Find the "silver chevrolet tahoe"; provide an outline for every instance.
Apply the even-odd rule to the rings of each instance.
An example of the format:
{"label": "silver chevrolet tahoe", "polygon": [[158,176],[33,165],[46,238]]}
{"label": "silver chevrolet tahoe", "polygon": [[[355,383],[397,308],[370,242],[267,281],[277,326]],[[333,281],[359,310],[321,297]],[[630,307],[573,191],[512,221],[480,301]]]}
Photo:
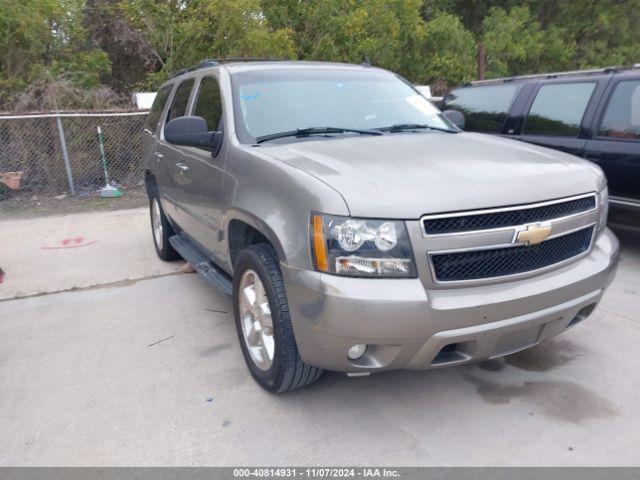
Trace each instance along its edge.
{"label": "silver chevrolet tahoe", "polygon": [[429,369],[500,357],[535,345],[576,325],[591,314],[614,276],[620,244],[606,226],[608,198],[605,178],[597,166],[565,153],[497,137],[463,132],[454,125],[455,111],[444,116],[399,75],[366,65],[295,62],[206,61],[175,76],[159,89],[144,132],[146,181],[155,249],[162,260],[184,258],[208,281],[231,296],[240,344],[251,375],[268,391],[283,392],[301,387],[318,379],[324,369],[361,374],[393,369]]}

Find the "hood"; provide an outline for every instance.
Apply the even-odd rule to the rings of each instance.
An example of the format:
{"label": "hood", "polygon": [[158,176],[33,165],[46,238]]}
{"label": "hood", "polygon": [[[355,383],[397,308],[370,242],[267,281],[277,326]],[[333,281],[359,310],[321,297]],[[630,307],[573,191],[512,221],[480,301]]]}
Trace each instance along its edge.
{"label": "hood", "polygon": [[292,143],[271,145],[263,150],[277,159],[303,170],[329,185],[343,196],[352,216],[376,218],[416,219],[424,214],[448,212],[531,203],[596,191],[603,187],[604,178],[599,168],[574,156],[553,150],[495,136],[471,133],[424,132],[312,140]]}

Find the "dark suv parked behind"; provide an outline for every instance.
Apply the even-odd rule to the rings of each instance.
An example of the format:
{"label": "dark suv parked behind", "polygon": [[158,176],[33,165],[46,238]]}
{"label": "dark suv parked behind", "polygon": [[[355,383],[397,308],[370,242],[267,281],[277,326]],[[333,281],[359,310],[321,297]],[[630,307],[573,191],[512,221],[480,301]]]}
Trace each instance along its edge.
{"label": "dark suv parked behind", "polygon": [[442,110],[452,109],[462,112],[465,118],[464,130],[496,134],[564,151],[587,159],[599,165],[604,171],[608,181],[611,204],[640,210],[640,64],[632,68],[611,68],[595,70],[557,73],[478,81],[454,90],[442,100]]}

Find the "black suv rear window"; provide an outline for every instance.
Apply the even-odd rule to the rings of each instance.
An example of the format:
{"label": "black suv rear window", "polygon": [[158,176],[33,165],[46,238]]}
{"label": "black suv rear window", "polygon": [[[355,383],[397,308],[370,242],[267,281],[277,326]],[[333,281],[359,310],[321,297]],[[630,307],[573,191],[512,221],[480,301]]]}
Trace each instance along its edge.
{"label": "black suv rear window", "polygon": [[453,109],[461,111],[465,116],[465,130],[472,131],[497,133],[501,132],[512,103],[523,84],[504,84],[500,85],[473,86],[454,90],[444,99],[442,110]]}
{"label": "black suv rear window", "polygon": [[574,83],[543,85],[538,91],[529,112],[524,129],[524,134],[562,136],[577,136],[586,109],[596,84],[595,82],[579,82]]}

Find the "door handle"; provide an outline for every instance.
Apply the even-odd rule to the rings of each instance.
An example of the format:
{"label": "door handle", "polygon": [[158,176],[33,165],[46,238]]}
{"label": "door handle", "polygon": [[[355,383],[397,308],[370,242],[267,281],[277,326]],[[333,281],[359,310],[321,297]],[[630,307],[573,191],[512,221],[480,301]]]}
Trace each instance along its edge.
{"label": "door handle", "polygon": [[154,152],[154,155],[156,162],[161,162],[159,161],[163,158],[163,154],[162,154],[158,152]]}
{"label": "door handle", "polygon": [[182,163],[176,163],[176,166],[181,173],[186,173],[189,171],[189,167],[186,165]]}

